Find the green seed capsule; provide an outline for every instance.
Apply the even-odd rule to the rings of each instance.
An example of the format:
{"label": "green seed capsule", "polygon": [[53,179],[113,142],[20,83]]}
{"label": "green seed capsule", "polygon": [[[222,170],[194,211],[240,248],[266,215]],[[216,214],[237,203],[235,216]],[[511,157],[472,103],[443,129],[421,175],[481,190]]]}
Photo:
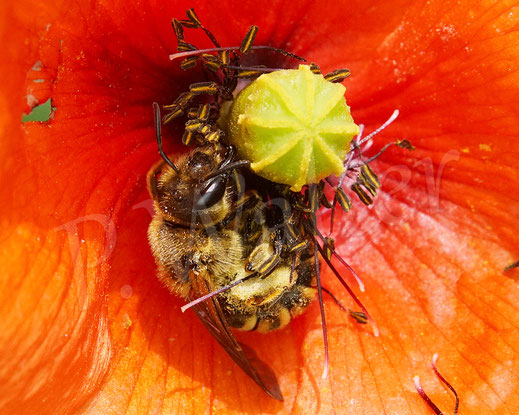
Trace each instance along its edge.
{"label": "green seed capsule", "polygon": [[233,103],[228,120],[228,132],[229,140],[238,150],[241,158],[251,161],[251,168],[259,175],[274,182],[288,184],[293,191],[300,191],[303,185],[315,183],[332,174],[339,175],[344,171],[343,161],[350,147],[351,140],[359,131],[352,118],[344,98],[345,86],[326,81],[322,75],[313,73],[308,65],[300,65],[299,70],[281,70],[260,76],[239,94]]}

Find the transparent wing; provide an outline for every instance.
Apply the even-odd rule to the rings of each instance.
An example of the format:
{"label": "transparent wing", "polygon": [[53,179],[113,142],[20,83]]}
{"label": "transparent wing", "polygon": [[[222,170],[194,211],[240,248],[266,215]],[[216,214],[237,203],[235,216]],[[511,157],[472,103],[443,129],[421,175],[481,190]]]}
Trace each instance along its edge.
{"label": "transparent wing", "polygon": [[[251,378],[271,397],[283,402],[283,398],[276,377],[273,371],[269,366],[259,359],[253,349],[237,341],[225,319],[224,315],[216,297],[212,297],[191,307],[208,330],[230,356],[250,378]],[[210,293],[210,289],[208,284],[201,275],[190,273],[190,278],[192,286],[192,300]]]}

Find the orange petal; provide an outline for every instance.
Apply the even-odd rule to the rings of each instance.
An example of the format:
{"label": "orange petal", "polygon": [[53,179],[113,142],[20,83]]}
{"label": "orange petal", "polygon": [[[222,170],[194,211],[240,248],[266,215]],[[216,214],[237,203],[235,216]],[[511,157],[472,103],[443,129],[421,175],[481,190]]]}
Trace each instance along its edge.
{"label": "orange petal", "polygon": [[[419,374],[425,390],[447,414],[454,400],[434,376],[428,362],[439,352],[439,368],[460,394],[462,413],[514,414],[518,407],[518,327],[516,270],[503,274],[503,267],[518,259],[517,198],[513,192],[519,183],[513,138],[518,134],[516,94],[518,89],[517,12],[512,1],[475,6],[468,2],[413,2],[333,5],[316,3],[290,5],[282,2],[206,3],[197,5],[197,12],[224,44],[238,44],[250,23],[261,27],[256,42],[284,47],[319,63],[325,71],[345,66],[353,70],[346,94],[356,120],[374,129],[397,107],[402,116],[376,140],[379,144],[397,137],[410,139],[418,149],[413,153],[392,149],[379,160],[384,191],[371,211],[359,206],[340,218],[338,243],[340,251],[363,276],[368,290],[361,297],[381,329],[378,339],[326,301],[330,336],[331,368],[328,380],[320,380],[323,353],[318,307],[314,305],[284,331],[267,335],[241,335],[277,372],[286,402],[271,401],[235,366],[191,313],[180,314],[181,301],[170,295],[154,278],[155,268],[145,238],[150,217],[143,176],[157,157],[153,136],[151,102],[168,102],[192,80],[167,59],[175,45],[168,19],[183,15],[186,5],[105,1],[94,5],[62,2],[42,3],[27,1],[0,5],[0,36],[8,65],[1,66],[0,108],[3,210],[0,258],[8,274],[2,279],[0,345],[0,404],[8,413],[199,413],[211,408],[214,412],[331,413],[431,413],[414,389],[412,377]],[[56,111],[51,122],[19,125],[22,112],[51,96]],[[349,305],[349,300],[329,272],[325,283]],[[170,128],[167,146],[172,150],[178,130]]]}

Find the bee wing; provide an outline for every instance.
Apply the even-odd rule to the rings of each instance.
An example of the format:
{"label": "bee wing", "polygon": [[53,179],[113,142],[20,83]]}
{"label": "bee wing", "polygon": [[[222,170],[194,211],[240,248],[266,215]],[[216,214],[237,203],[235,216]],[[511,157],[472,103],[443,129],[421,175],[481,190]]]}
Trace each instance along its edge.
{"label": "bee wing", "polygon": [[[230,356],[248,376],[252,378],[269,396],[283,402],[283,398],[276,377],[273,371],[269,366],[259,359],[253,349],[237,341],[225,319],[224,315],[218,301],[214,296],[191,307],[208,330]],[[202,276],[190,272],[190,278],[195,298],[211,293],[208,284]]]}

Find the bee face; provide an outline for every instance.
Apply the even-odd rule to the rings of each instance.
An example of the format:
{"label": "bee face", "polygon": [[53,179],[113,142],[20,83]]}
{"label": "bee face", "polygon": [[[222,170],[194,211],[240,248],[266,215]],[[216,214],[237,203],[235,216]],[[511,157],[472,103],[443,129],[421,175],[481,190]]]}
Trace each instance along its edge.
{"label": "bee face", "polygon": [[187,156],[177,160],[178,172],[166,167],[164,163],[160,163],[151,170],[148,176],[148,180],[150,191],[155,200],[156,210],[169,222],[185,226],[199,225],[203,222],[205,226],[220,222],[230,213],[235,197],[232,188],[228,184],[227,173],[215,174],[225,160],[225,151],[220,148],[215,150],[214,146],[205,146],[196,149]]}

